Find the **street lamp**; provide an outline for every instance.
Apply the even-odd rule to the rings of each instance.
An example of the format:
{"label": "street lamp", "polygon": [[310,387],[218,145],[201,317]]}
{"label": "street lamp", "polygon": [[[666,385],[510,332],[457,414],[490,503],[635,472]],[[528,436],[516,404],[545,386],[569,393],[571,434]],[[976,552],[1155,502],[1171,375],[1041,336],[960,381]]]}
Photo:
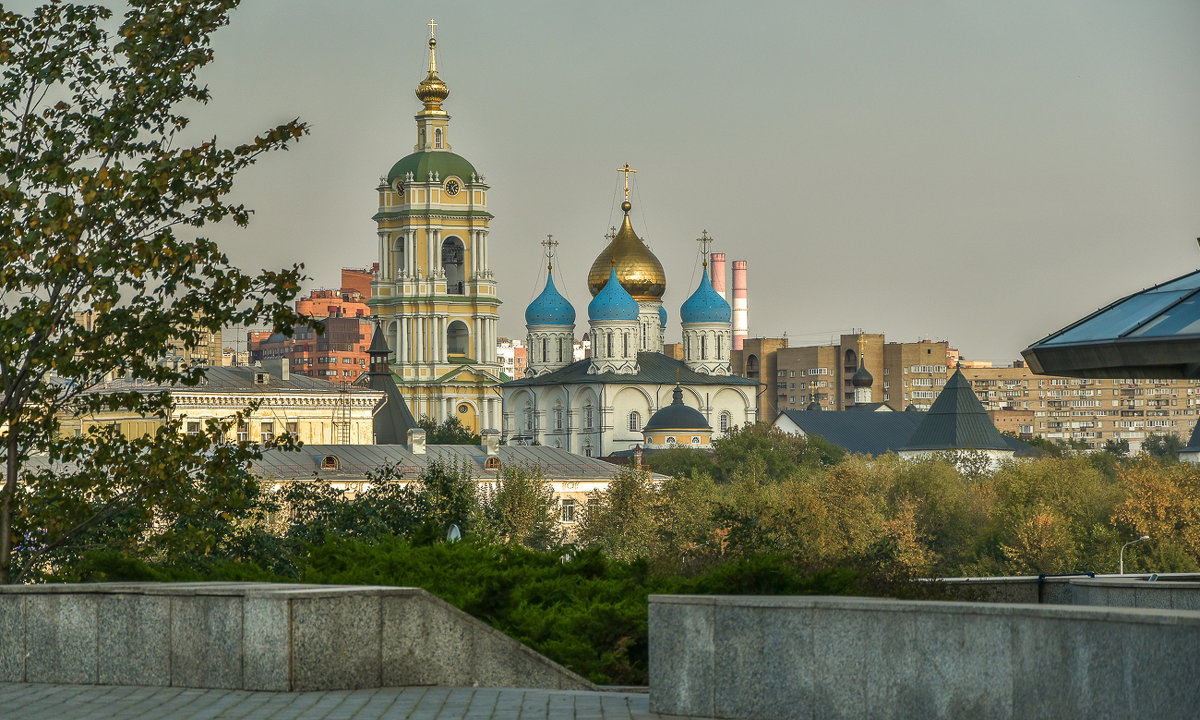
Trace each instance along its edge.
{"label": "street lamp", "polygon": [[1120,550],[1119,559],[1119,574],[1124,575],[1123,556],[1125,548],[1131,545],[1145,541],[1150,539],[1148,535],[1143,535],[1137,539],[1124,544]]}

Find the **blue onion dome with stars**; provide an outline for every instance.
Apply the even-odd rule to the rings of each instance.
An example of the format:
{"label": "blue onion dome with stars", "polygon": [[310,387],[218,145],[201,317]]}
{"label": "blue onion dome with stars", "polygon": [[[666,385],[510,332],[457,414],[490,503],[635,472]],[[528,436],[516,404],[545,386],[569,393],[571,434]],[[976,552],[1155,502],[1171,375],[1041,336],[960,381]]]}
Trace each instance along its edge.
{"label": "blue onion dome with stars", "polygon": [[545,287],[541,294],[526,308],[525,317],[526,324],[531,326],[548,325],[573,325],[576,317],[575,308],[557,290],[553,281],[552,269],[548,273]]}
{"label": "blue onion dome with stars", "polygon": [[707,263],[705,263],[703,274],[698,287],[688,299],[681,306],[680,313],[681,323],[731,322],[731,309],[728,303],[712,287],[707,270]]}
{"label": "blue onion dome with stars", "polygon": [[618,279],[615,266],[610,269],[609,279],[602,289],[595,295],[589,304],[588,308],[589,320],[594,321],[637,321],[640,309],[638,303],[622,286]]}
{"label": "blue onion dome with stars", "polygon": [[667,321],[668,315],[666,309],[660,305],[658,309],[658,313],[660,322],[660,327],[665,328],[667,325]]}

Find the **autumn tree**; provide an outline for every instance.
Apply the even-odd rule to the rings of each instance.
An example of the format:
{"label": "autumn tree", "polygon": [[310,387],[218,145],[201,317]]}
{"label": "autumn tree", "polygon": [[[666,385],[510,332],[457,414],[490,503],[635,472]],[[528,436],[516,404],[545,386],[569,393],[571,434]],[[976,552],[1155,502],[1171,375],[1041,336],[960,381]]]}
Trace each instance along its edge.
{"label": "autumn tree", "polygon": [[502,542],[520,544],[535,550],[550,550],[563,542],[563,533],[559,520],[559,501],[540,466],[527,467],[505,466],[492,487],[483,489],[481,500],[486,529]]}
{"label": "autumn tree", "polygon": [[[20,542],[53,546],[154,497],[138,491],[146,473],[162,472],[181,481],[205,470],[205,462],[183,461],[177,452],[157,453],[152,442],[136,446],[137,467],[122,467],[123,455],[107,470],[93,467],[89,475],[71,474],[71,466],[85,466],[113,438],[99,434],[59,441],[59,414],[121,409],[145,415],[167,415],[168,393],[88,393],[112,372],[157,383],[196,384],[204,371],[160,362],[173,344],[194,345],[206,334],[232,324],[270,323],[286,331],[297,321],[289,305],[299,286],[300,268],[249,275],[235,268],[215,243],[197,234],[207,225],[227,220],[245,226],[251,211],[228,199],[236,174],[270,151],[284,149],[307,131],[298,120],[274,127],[241,144],[226,146],[211,138],[196,142],[185,111],[211,98],[196,74],[213,60],[210,35],[225,24],[238,0],[127,0],[127,12],[118,22],[107,8],[53,0],[27,15],[0,8],[0,224],[5,229],[0,241],[0,440],[5,468],[0,500],[0,584],[13,579],[14,521],[44,532]],[[60,473],[38,475],[36,483],[22,484],[23,468],[35,453],[59,464]],[[89,502],[47,507],[30,494],[50,496],[88,498]],[[38,507],[58,514],[54,531],[29,514]],[[157,439],[186,454],[203,455],[205,449],[180,444],[165,435]],[[87,312],[93,321],[86,326],[73,321],[73,314]]]}

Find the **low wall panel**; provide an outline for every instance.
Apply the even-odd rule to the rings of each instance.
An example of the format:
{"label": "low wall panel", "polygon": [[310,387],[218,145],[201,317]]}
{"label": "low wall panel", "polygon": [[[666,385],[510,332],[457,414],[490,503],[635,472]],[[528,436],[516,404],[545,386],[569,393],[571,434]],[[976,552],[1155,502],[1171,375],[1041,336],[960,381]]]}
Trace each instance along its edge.
{"label": "low wall panel", "polygon": [[0,669],[0,682],[25,682],[26,635],[25,630],[25,617],[24,613],[25,599],[22,595],[0,595]]}
{"label": "low wall panel", "polygon": [[[651,597],[651,711],[674,715],[701,715],[709,692],[715,700],[711,717],[765,720],[800,718],[1006,718],[1121,717],[1192,718],[1200,704],[1200,664],[1194,649],[1200,646],[1200,612],[1083,607],[878,600],[858,598],[770,598],[655,596]],[[712,642],[685,632],[691,617],[713,617]],[[699,686],[705,653],[714,659],[711,691]],[[674,656],[692,658],[688,663],[676,662]],[[784,647],[797,649],[790,655],[779,650]]]}
{"label": "low wall panel", "polygon": [[170,668],[171,645],[169,633],[162,631],[170,625],[170,598],[135,594],[114,594],[97,596],[98,635],[97,640],[98,672],[97,682],[101,684],[167,686],[171,685]]}
{"label": "low wall panel", "polygon": [[51,594],[47,595],[26,595],[25,609],[26,682],[92,684],[98,682],[97,649],[97,595],[79,595]]}
{"label": "low wall panel", "polygon": [[171,685],[196,688],[218,688],[237,689],[242,687],[242,605],[240,597],[225,595],[197,595],[179,594],[172,597],[171,640]]}
{"label": "low wall panel", "polygon": [[314,597],[292,597],[293,664],[292,689],[300,691],[381,687],[381,600],[378,594],[348,594],[333,595],[323,593]]}

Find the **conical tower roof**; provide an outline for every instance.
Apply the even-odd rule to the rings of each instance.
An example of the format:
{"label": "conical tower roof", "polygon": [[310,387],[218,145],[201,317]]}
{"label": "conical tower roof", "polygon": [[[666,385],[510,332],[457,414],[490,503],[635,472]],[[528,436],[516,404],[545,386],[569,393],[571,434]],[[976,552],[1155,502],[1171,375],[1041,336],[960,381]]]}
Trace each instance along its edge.
{"label": "conical tower roof", "polygon": [[377,319],[371,345],[368,352],[372,359],[366,383],[370,389],[385,392],[385,397],[373,410],[373,434],[375,444],[406,444],[409,430],[418,427],[417,423],[399,390],[387,364],[388,349],[381,324]]}
{"label": "conical tower roof", "polygon": [[1006,450],[1011,449],[995,426],[960,370],[956,370],[913,433],[903,450]]}

